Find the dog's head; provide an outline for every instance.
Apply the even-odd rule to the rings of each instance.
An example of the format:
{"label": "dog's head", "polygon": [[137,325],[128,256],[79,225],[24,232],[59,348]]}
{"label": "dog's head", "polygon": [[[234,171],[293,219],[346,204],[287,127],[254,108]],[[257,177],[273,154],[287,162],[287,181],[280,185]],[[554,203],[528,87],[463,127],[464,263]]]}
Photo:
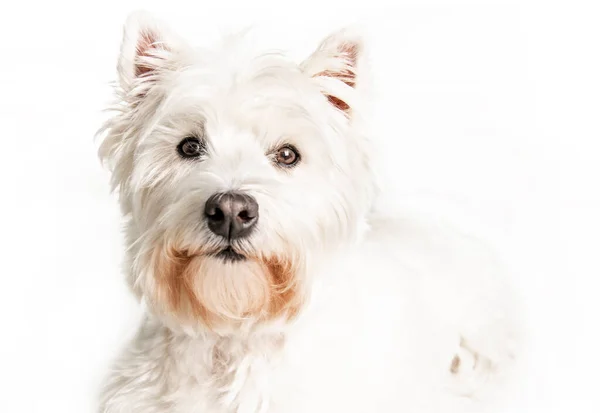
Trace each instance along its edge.
{"label": "dog's head", "polygon": [[211,51],[192,48],[161,24],[145,14],[135,13],[126,24],[118,68],[119,76],[117,113],[106,123],[100,153],[113,171],[113,186],[118,189],[127,225],[130,282],[135,292],[146,300],[157,314],[181,325],[200,325],[215,329],[293,316],[298,310],[311,283],[309,276],[334,250],[354,240],[370,206],[374,187],[365,138],[358,127],[361,111],[361,70],[364,58],[362,40],[346,29],[328,37],[310,57],[299,65],[276,53],[252,54],[241,39],[230,39]]}

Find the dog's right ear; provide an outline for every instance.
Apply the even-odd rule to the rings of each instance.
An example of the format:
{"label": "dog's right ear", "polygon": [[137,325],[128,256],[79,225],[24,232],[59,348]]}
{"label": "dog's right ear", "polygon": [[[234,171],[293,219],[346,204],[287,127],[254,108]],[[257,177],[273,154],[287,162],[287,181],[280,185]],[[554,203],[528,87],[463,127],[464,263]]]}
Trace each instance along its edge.
{"label": "dog's right ear", "polygon": [[165,71],[176,70],[179,64],[178,57],[187,47],[184,41],[176,35],[162,22],[144,11],[136,11],[129,15],[125,24],[120,54],[118,64],[119,82],[121,87],[126,94],[139,97],[144,96],[148,91],[160,78]]}

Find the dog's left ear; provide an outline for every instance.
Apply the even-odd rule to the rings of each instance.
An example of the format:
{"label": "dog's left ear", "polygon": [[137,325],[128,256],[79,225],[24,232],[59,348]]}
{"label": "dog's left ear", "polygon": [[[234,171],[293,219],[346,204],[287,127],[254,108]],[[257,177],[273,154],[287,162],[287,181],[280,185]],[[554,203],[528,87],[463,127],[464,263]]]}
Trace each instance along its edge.
{"label": "dog's left ear", "polygon": [[364,40],[359,34],[357,28],[345,28],[332,34],[323,41],[317,49],[301,66],[304,72],[310,76],[319,86],[322,92],[333,106],[350,116],[354,107],[358,105],[356,89],[360,86],[364,80],[365,49]]}

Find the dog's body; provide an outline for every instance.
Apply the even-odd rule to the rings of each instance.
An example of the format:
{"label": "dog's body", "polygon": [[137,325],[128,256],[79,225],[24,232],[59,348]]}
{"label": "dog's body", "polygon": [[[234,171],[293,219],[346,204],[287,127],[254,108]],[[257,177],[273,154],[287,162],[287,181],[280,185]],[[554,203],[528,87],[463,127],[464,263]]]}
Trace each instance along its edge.
{"label": "dog's body", "polygon": [[193,51],[146,15],[136,15],[128,21],[120,63],[119,114],[108,122],[101,153],[111,164],[127,226],[129,282],[134,292],[148,304],[148,314],[136,337],[120,359],[103,392],[102,413],[206,413],[445,412],[472,407],[479,412],[486,406],[478,402],[496,393],[514,358],[517,330],[511,293],[497,273],[490,255],[467,236],[442,236],[441,230],[373,213],[375,190],[368,143],[360,123],[363,44],[347,30],[329,37],[311,57],[299,67],[272,53],[240,59],[240,50],[226,45],[224,52]]}

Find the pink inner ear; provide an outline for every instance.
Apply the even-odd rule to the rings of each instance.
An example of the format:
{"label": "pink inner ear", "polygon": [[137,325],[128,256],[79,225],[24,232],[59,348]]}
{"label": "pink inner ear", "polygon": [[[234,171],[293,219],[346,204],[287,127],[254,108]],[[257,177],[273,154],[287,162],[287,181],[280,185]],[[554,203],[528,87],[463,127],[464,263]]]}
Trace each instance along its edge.
{"label": "pink inner ear", "polygon": [[[349,67],[355,69],[357,64],[358,49],[358,45],[353,43],[342,43],[339,47],[336,57],[342,58],[346,60]],[[345,70],[339,71],[327,71],[317,74],[317,76],[324,76],[336,78],[340,80],[349,86],[354,87],[356,83],[356,75],[355,71]],[[341,99],[331,95],[327,95],[329,102],[337,108],[342,111],[349,113],[350,109],[349,105]]]}
{"label": "pink inner ear", "polygon": [[327,95],[327,98],[331,104],[340,110],[345,112],[349,112],[350,108],[348,104],[343,101],[335,96]]}
{"label": "pink inner ear", "polygon": [[[357,44],[349,43],[345,43],[340,46],[340,57],[344,58],[348,61],[348,65],[354,69],[355,69],[357,64],[358,48]],[[354,88],[356,76],[355,72],[345,71],[340,72],[340,77],[343,82]]]}
{"label": "pink inner ear", "polygon": [[[158,40],[158,35],[155,33],[149,30],[140,32],[139,38],[137,42],[136,49],[136,58],[142,56],[151,56],[150,50],[160,47],[164,49],[164,46],[160,44],[155,44]],[[138,77],[142,76],[152,71],[154,69],[147,65],[141,64],[138,60],[135,66],[135,76]]]}

